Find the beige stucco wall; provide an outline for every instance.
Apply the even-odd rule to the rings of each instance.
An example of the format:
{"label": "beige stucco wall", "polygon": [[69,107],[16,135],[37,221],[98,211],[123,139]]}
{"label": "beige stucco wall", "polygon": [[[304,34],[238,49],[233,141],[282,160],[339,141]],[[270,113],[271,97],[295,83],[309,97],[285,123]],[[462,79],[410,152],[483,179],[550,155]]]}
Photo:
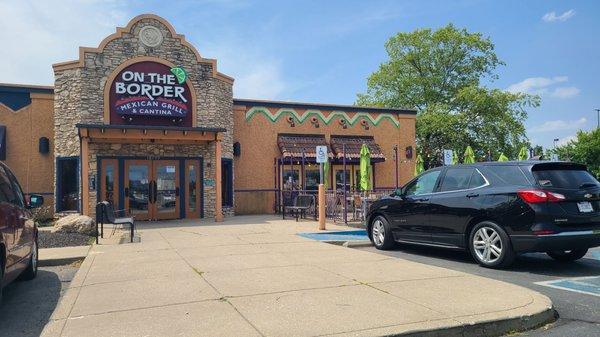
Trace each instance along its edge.
{"label": "beige stucco wall", "polygon": [[[31,93],[31,104],[16,111],[0,104],[0,123],[7,127],[6,144],[7,148],[5,164],[9,166],[19,181],[25,193],[44,193],[45,205],[53,206],[53,182],[54,162],[53,145],[54,141],[53,118],[53,94]],[[51,143],[49,153],[45,154],[39,153],[39,137],[47,137]]]}
{"label": "beige stucco wall", "polygon": [[[375,188],[395,188],[395,164],[393,150],[394,145],[398,146],[399,160],[399,185],[403,184],[413,177],[414,167],[414,153],[412,159],[406,159],[404,149],[409,146],[415,147],[415,116],[408,114],[394,114],[394,118],[399,121],[399,126],[386,119],[381,120],[378,125],[369,124],[368,131],[359,123],[348,125],[345,130],[336,118],[327,125],[321,122],[318,129],[308,119],[291,127],[286,118],[282,117],[273,122],[263,114],[254,114],[250,119],[246,119],[246,113],[252,106],[235,105],[234,110],[234,142],[241,143],[241,155],[235,158],[235,176],[236,214],[250,213],[273,212],[273,206],[275,198],[275,192],[239,192],[239,190],[258,189],[275,189],[275,172],[274,159],[281,156],[277,143],[277,137],[278,133],[301,134],[324,134],[328,143],[332,135],[345,135],[372,136],[380,146],[386,158],[385,162],[375,163]],[[330,115],[332,110],[320,110],[325,117]],[[305,113],[306,109],[294,109],[300,116]],[[272,113],[276,113],[280,109],[271,107],[267,109]],[[348,117],[352,118],[357,112],[347,112]],[[377,118],[377,113],[370,113],[372,117]]]}

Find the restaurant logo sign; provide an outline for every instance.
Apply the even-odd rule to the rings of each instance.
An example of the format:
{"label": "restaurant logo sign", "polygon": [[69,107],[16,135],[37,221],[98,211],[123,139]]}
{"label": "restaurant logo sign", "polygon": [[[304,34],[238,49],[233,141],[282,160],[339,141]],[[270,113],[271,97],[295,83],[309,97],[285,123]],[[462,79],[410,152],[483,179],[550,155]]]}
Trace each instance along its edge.
{"label": "restaurant logo sign", "polygon": [[149,61],[143,61],[128,66],[119,72],[111,85],[109,101],[111,112],[123,118],[152,117],[166,117],[171,119],[180,120],[186,119],[192,108],[192,99],[189,86],[186,82],[187,74],[181,67],[170,67],[161,63]]}

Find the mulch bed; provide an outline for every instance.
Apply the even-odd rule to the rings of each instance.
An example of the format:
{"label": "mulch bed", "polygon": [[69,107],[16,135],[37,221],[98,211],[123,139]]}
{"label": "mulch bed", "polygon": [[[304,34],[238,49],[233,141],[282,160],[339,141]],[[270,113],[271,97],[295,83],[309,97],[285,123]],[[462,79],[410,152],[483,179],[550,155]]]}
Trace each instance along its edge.
{"label": "mulch bed", "polygon": [[39,248],[51,248],[64,247],[79,246],[90,245],[92,237],[84,234],[74,233],[52,233],[47,230],[39,230],[38,237],[38,244]]}

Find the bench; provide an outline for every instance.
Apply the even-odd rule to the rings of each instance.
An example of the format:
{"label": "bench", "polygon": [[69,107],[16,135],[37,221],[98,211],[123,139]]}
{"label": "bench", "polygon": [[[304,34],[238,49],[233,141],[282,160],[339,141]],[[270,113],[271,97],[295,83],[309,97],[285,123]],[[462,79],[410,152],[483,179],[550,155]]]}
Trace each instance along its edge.
{"label": "bench", "polygon": [[[297,195],[293,200],[293,205],[284,205],[283,210],[283,220],[285,218],[286,211],[290,211],[297,221],[301,218],[306,218],[306,211],[315,205],[315,199],[313,195]],[[316,221],[316,212],[314,212],[315,219]]]}
{"label": "bench", "polygon": [[101,224],[100,237],[103,237],[103,227],[104,223],[110,223],[116,225],[129,225],[130,229],[130,242],[133,242],[134,232],[135,226],[133,217],[118,217],[119,212],[125,215],[125,210],[115,210],[112,204],[107,201],[103,201],[98,203],[96,207],[96,243],[98,243],[98,224]]}

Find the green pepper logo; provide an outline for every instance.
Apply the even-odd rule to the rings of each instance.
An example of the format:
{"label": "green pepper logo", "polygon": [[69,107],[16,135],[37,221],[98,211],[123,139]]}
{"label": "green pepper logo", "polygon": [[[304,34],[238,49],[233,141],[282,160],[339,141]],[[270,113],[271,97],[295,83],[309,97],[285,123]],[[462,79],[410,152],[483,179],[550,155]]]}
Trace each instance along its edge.
{"label": "green pepper logo", "polygon": [[176,76],[176,77],[179,84],[183,84],[186,81],[187,75],[184,69],[180,67],[174,67],[169,70]]}

